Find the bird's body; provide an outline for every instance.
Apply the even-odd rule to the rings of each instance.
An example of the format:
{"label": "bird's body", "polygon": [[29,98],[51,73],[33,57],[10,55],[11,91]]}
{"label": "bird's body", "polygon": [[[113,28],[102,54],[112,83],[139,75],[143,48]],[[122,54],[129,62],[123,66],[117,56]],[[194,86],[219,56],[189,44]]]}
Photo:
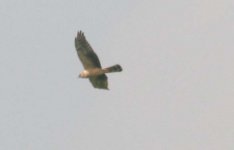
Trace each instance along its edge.
{"label": "bird's body", "polygon": [[108,84],[107,77],[104,73],[118,72],[122,71],[122,67],[119,65],[118,64],[107,68],[103,68],[102,70],[101,64],[98,58],[98,57],[89,44],[86,39],[82,31],[81,31],[77,33],[77,37],[75,39],[75,45],[77,53],[79,58],[82,63],[85,70],[80,73],[79,77],[84,78],[89,78],[90,81],[95,88],[106,89],[108,89]]}
{"label": "bird's body", "polygon": [[117,64],[117,65],[112,66],[107,68],[102,69],[98,68],[96,68],[84,70],[80,73],[79,77],[83,78],[87,78],[99,75],[106,74],[104,73],[118,72],[122,71],[122,70],[121,66]]}

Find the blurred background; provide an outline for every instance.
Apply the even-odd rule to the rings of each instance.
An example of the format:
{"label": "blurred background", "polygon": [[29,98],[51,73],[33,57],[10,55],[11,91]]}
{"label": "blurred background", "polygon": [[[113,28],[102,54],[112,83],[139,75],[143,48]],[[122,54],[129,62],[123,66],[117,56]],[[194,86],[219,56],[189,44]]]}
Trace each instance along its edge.
{"label": "blurred background", "polygon": [[[1,0],[0,5],[0,112],[0,150],[7,150],[144,150],[199,150],[234,150],[234,124],[234,62],[234,1],[228,0],[179,0],[175,1],[163,0],[120,0],[116,1],[100,0],[72,0],[68,1],[60,0]],[[83,68],[77,56],[74,45],[74,39],[78,30],[83,30],[87,39],[99,57],[103,67],[119,63],[123,68],[123,72],[108,75],[110,91],[94,89],[88,80],[76,78]]]}

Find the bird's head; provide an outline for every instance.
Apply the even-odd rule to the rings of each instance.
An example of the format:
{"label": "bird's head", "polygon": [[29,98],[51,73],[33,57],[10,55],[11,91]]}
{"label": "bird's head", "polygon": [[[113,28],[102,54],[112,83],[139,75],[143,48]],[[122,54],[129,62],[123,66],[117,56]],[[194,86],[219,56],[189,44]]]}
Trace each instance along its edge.
{"label": "bird's head", "polygon": [[78,77],[81,78],[88,78],[89,76],[89,72],[86,70],[85,70],[81,72]]}

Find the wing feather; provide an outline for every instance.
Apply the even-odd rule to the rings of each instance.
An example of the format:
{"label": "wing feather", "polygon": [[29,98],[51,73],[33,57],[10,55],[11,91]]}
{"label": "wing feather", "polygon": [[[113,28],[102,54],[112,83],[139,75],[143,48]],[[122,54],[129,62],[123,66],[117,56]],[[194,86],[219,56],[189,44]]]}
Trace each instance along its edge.
{"label": "wing feather", "polygon": [[87,69],[97,68],[101,68],[101,65],[98,57],[86,39],[83,32],[81,31],[80,30],[77,34],[77,37],[75,39],[75,45],[78,56],[83,65],[84,68]]}
{"label": "wing feather", "polygon": [[89,78],[89,79],[93,86],[93,87],[101,89],[108,89],[108,80],[106,75],[104,74],[101,75],[92,77]]}

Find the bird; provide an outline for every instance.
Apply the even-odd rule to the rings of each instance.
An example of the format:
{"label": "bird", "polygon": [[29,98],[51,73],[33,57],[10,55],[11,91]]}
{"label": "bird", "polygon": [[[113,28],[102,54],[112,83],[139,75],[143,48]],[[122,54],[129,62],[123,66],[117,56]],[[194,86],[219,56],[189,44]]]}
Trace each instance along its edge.
{"label": "bird", "polygon": [[108,79],[106,75],[106,73],[120,72],[123,70],[121,66],[118,64],[106,68],[102,68],[100,61],[97,55],[94,51],[92,47],[91,47],[84,34],[82,31],[78,31],[77,34],[77,36],[75,38],[75,48],[79,58],[84,68],[84,69],[79,75],[80,78],[89,79],[94,88],[100,89],[104,89],[109,90],[108,85]]}

